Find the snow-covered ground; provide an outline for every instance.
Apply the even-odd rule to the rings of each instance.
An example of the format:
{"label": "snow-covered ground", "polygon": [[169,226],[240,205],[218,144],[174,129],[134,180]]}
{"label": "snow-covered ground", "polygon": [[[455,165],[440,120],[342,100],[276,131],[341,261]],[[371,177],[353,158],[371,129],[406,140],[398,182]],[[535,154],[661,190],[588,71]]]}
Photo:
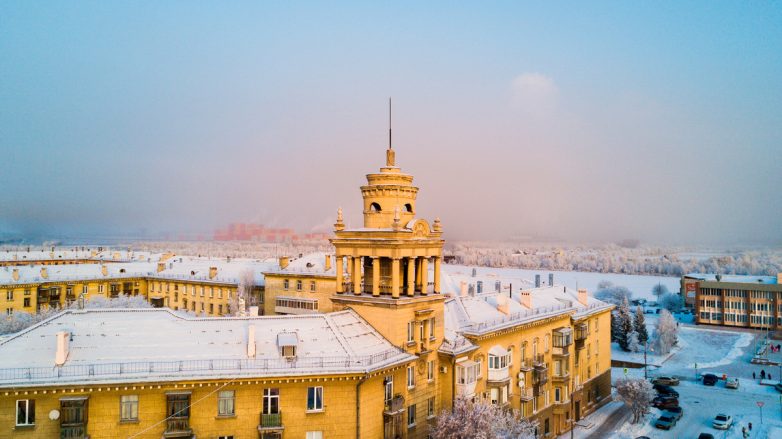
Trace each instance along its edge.
{"label": "snow-covered ground", "polygon": [[[516,278],[534,281],[536,273],[540,275],[543,284],[547,284],[549,272],[554,274],[554,283],[567,286],[571,288],[586,288],[592,295],[597,289],[597,285],[602,281],[606,280],[611,282],[615,285],[627,287],[633,294],[633,298],[645,298],[649,300],[656,300],[651,292],[654,286],[660,284],[665,286],[672,292],[677,293],[680,288],[680,278],[674,277],[639,275],[629,275],[609,273],[582,272],[572,271],[534,270],[511,268],[476,267],[477,274],[481,276],[488,276],[495,275],[502,278]],[[446,272],[463,273],[471,273],[473,267],[446,264],[442,266]]]}
{"label": "snow-covered ground", "polygon": [[[680,394],[679,402],[685,412],[682,418],[670,431],[658,430],[652,425],[661,412],[653,408],[643,421],[637,424],[621,423],[604,437],[616,439],[632,439],[641,436],[652,438],[697,438],[700,433],[711,433],[716,438],[742,438],[741,428],[753,424],[750,438],[782,438],[782,396],[770,384],[779,380],[782,367],[753,365],[749,362],[759,339],[763,338],[765,334],[747,330],[732,330],[692,325],[681,323],[679,334],[679,346],[666,360],[657,357],[649,362],[660,366],[649,368],[649,376],[666,375],[680,377],[681,383],[676,389]],[[727,389],[723,380],[713,387],[705,386],[695,379],[695,363],[699,364],[697,373],[711,373],[739,378],[740,389]],[[584,420],[595,425],[590,429],[576,428],[576,435],[581,438],[587,437],[618,409],[616,405],[608,405]],[[734,427],[726,432],[712,428],[711,422],[719,412],[734,416]],[[641,378],[644,374],[643,368],[626,370],[628,376]],[[611,375],[614,381],[625,376],[623,368],[614,368]],[[773,380],[765,380],[762,386],[759,381],[760,370],[772,374]],[[647,323],[651,334],[656,316],[647,316]],[[760,419],[759,401],[763,403],[763,424]],[[752,379],[753,371],[758,379]]]}

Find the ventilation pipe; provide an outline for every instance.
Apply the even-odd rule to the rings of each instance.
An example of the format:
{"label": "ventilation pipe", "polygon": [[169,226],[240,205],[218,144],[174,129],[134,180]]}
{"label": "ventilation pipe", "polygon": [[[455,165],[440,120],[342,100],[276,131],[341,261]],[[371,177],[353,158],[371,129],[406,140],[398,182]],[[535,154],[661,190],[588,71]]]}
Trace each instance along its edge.
{"label": "ventilation pipe", "polygon": [[56,340],[57,344],[56,346],[55,365],[60,366],[64,365],[68,357],[69,349],[70,333],[64,331],[56,332]]}
{"label": "ventilation pipe", "polygon": [[256,355],[256,348],[255,329],[255,325],[252,324],[248,326],[247,358],[254,358]]}

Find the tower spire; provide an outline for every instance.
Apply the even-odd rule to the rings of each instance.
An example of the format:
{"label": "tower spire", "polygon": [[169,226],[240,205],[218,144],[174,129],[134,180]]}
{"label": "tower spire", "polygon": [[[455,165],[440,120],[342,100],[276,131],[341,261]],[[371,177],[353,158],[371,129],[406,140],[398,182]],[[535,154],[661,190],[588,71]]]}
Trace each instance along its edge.
{"label": "tower spire", "polygon": [[392,116],[391,97],[389,97],[389,139],[388,148],[386,152],[386,167],[395,167],[395,153],[392,148]]}

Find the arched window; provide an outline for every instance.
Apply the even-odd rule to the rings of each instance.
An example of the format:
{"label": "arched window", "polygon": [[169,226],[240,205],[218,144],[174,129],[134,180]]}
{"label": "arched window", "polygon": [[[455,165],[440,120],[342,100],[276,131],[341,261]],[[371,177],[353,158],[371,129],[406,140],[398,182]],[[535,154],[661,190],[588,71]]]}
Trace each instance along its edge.
{"label": "arched window", "polygon": [[379,212],[382,210],[379,204],[375,202],[374,202],[370,204],[370,211]]}
{"label": "arched window", "polygon": [[411,213],[413,212],[413,209],[411,204],[409,203],[407,203],[404,205],[406,212]]}

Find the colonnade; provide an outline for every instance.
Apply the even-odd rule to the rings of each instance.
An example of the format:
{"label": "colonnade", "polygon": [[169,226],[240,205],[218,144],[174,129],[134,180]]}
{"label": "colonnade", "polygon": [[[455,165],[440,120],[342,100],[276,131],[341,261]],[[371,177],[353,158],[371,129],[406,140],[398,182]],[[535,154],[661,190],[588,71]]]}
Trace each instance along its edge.
{"label": "colonnade", "polygon": [[[366,262],[365,258],[371,259],[371,263],[367,264],[371,269],[371,292],[373,296],[379,296],[383,293],[390,293],[394,298],[398,298],[403,291],[408,296],[414,296],[416,292],[425,295],[429,293],[428,275],[429,257],[404,257],[348,256],[342,257],[336,256],[336,293],[352,292],[356,295],[362,295],[363,285],[369,282],[362,282],[362,268]],[[433,293],[437,294],[441,293],[441,256],[433,256],[434,270]],[[384,267],[390,272],[390,280],[387,276],[380,278]],[[350,276],[350,283],[345,282],[345,271]],[[402,275],[402,265],[406,266],[406,277]],[[405,277],[407,281],[405,285],[401,285]]]}

